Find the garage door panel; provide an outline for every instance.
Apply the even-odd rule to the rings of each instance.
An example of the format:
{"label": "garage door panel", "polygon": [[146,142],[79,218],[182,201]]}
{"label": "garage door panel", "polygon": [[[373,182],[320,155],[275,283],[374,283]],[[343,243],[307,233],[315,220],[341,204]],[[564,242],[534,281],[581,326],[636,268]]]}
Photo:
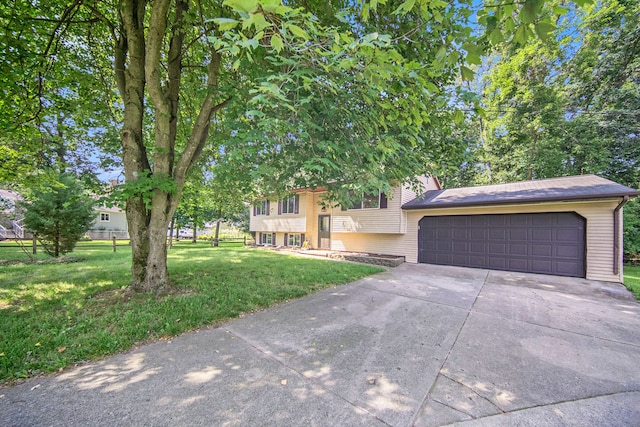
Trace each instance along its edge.
{"label": "garage door panel", "polygon": [[511,227],[515,227],[519,226],[522,227],[527,227],[529,222],[529,218],[525,216],[510,216],[509,219],[509,224]]}
{"label": "garage door panel", "polygon": [[556,240],[560,242],[579,242],[581,239],[580,233],[574,229],[559,229],[557,231]]}
{"label": "garage door panel", "polygon": [[455,241],[453,242],[452,243],[452,248],[454,253],[468,253],[468,242],[464,241]]}
{"label": "garage door panel", "polygon": [[549,274],[553,269],[553,260],[531,259],[530,264],[531,272]]}
{"label": "garage door panel", "polygon": [[527,256],[528,254],[528,246],[525,244],[518,244],[510,243],[509,246],[509,253],[513,256]]}
{"label": "garage door panel", "polygon": [[436,240],[436,250],[439,252],[446,253],[450,253],[451,251],[452,243],[453,242],[449,241],[438,240],[437,242]]}
{"label": "garage door panel", "polygon": [[484,242],[470,241],[469,244],[469,252],[473,254],[484,254],[488,251],[486,249],[486,245]]}
{"label": "garage door panel", "polygon": [[507,268],[507,259],[504,257],[499,257],[489,256],[488,259],[487,267],[485,268],[500,270],[506,270]]}
{"label": "garage door panel", "polygon": [[562,275],[571,276],[576,276],[580,273],[576,269],[576,267],[575,263],[571,262],[567,262],[557,261],[556,264],[556,268],[558,272],[558,274]]}
{"label": "garage door panel", "polygon": [[530,239],[533,241],[545,241],[549,242],[552,241],[553,235],[553,233],[551,229],[534,229],[532,230],[531,231],[531,235]]}
{"label": "garage door panel", "polygon": [[[485,268],[486,264],[486,257],[484,256],[478,256],[470,255],[468,259],[469,259],[469,262],[468,266],[472,267]],[[460,264],[454,264],[457,265],[462,265]]]}
{"label": "garage door panel", "polygon": [[425,217],[420,221],[419,236],[419,262],[476,267],[503,270],[530,272],[580,277],[585,277],[585,230],[586,226],[585,219],[572,212],[554,213],[475,215]]}
{"label": "garage door panel", "polygon": [[470,237],[469,235],[470,240],[482,240],[486,239],[486,235],[487,231],[486,229],[485,229],[474,228],[470,229]]}
{"label": "garage door panel", "polygon": [[534,244],[532,245],[531,246],[531,251],[530,255],[534,256],[551,257],[553,256],[553,245],[549,244]]}
{"label": "garage door panel", "polygon": [[508,268],[506,268],[506,270],[515,271],[524,271],[528,270],[529,266],[528,259],[524,258],[509,258],[508,261]]}
{"label": "garage door panel", "polygon": [[459,228],[463,228],[467,227],[468,223],[468,218],[465,216],[454,216],[456,217],[452,217],[452,225],[455,227]]}
{"label": "garage door panel", "polygon": [[452,232],[452,228],[443,228],[445,227],[437,229],[436,232],[436,237],[438,240],[447,239],[451,239]]}
{"label": "garage door panel", "polygon": [[528,230],[526,229],[508,229],[508,236],[510,241],[527,241],[528,239]]}
{"label": "garage door panel", "polygon": [[552,227],[557,221],[557,219],[552,216],[541,214],[543,215],[532,216],[531,219],[530,223],[535,227]]}
{"label": "garage door panel", "polygon": [[488,232],[488,238],[491,240],[506,240],[507,238],[507,229],[503,228],[499,229],[489,229]]}
{"label": "garage door panel", "polygon": [[577,245],[570,246],[564,245],[557,245],[556,248],[556,257],[560,258],[564,258],[575,259],[580,255],[581,248]]}
{"label": "garage door panel", "polygon": [[473,215],[475,216],[467,216],[468,224],[471,227],[477,227],[484,228],[487,226],[486,221],[486,216],[482,215],[476,215],[478,216]]}
{"label": "garage door panel", "polygon": [[436,263],[439,264],[444,264],[446,265],[453,264],[453,260],[452,259],[451,254],[442,253],[438,253],[437,255],[436,253]]}
{"label": "garage door panel", "polygon": [[454,228],[453,231],[453,239],[458,240],[468,240],[469,238],[468,234],[468,230],[464,228]]}
{"label": "garage door panel", "polygon": [[455,225],[455,219],[450,217],[442,217],[438,218],[438,226],[441,228],[450,227]]}
{"label": "garage door panel", "polygon": [[498,227],[503,228],[508,225],[509,220],[507,216],[501,215],[495,215],[493,216],[488,216],[487,218],[486,225],[489,227]]}
{"label": "garage door panel", "polygon": [[503,255],[507,254],[507,244],[505,243],[494,243],[492,242],[488,244],[488,254],[493,255],[498,254]]}
{"label": "garage door panel", "polygon": [[451,258],[451,264],[454,265],[463,265],[469,263],[469,256],[461,254],[453,254]]}

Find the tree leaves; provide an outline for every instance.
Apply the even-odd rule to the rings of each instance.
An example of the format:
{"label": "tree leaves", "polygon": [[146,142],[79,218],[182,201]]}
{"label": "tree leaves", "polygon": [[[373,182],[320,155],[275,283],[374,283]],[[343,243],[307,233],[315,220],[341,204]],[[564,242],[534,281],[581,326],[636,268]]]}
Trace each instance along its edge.
{"label": "tree leaves", "polygon": [[216,23],[219,27],[220,32],[221,31],[227,31],[232,29],[236,27],[240,22],[239,20],[228,18],[213,18],[212,21]]}
{"label": "tree leaves", "polygon": [[223,5],[231,8],[237,12],[242,13],[252,13],[256,11],[258,7],[258,0],[224,0]]}
{"label": "tree leaves", "polygon": [[270,43],[273,48],[279,53],[281,52],[284,46],[283,40],[282,39],[278,34],[274,34],[271,38]]}
{"label": "tree leaves", "polygon": [[305,40],[309,40],[309,35],[307,32],[297,25],[293,24],[289,24],[285,27],[292,33],[297,37],[301,38]]}

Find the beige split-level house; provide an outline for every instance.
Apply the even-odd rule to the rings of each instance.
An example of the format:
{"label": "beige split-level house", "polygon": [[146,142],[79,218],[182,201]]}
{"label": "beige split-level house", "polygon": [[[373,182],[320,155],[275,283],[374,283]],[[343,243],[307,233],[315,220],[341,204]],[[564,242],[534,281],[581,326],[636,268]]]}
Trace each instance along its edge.
{"label": "beige split-level house", "polygon": [[594,175],[584,175],[514,183],[443,190],[435,177],[422,178],[424,194],[415,194],[409,187],[399,186],[390,194],[369,195],[359,204],[348,209],[323,207],[321,202],[325,193],[323,189],[299,189],[283,200],[262,200],[253,206],[250,221],[250,230],[255,233],[258,245],[299,246],[306,240],[310,247],[340,251],[365,252],[401,256],[409,263],[427,263],[568,276],[605,281],[622,282],[623,247],[622,242],[622,206],[631,198],[640,195],[639,191]]}

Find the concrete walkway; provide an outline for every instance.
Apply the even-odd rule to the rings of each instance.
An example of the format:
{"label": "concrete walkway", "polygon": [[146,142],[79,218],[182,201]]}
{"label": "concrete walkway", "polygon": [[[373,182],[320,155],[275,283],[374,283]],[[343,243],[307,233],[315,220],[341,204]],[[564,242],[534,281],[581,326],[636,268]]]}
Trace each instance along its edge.
{"label": "concrete walkway", "polygon": [[465,426],[623,426],[640,425],[640,306],[622,286],[581,280],[450,267],[405,264],[395,269],[229,322],[221,327],[187,334],[168,342],[159,342],[117,356],[13,387],[0,389],[0,425],[8,426],[436,426],[454,423]]}

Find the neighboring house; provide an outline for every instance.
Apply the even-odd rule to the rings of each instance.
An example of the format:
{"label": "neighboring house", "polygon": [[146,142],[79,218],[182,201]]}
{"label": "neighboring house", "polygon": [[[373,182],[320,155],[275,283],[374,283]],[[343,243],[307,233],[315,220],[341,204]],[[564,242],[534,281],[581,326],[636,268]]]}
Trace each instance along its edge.
{"label": "neighboring house", "polygon": [[24,217],[22,210],[17,204],[23,200],[20,194],[14,191],[0,189],[0,239],[27,238],[31,238],[30,234],[26,233],[22,224]]}
{"label": "neighboring house", "polygon": [[[116,207],[108,207],[102,206],[94,208],[96,215],[93,225],[87,234],[92,240],[111,240],[114,236],[118,239],[128,239],[128,225],[126,219],[126,214],[123,210]],[[21,211],[17,208],[17,203],[23,199],[19,193],[12,191],[0,189],[0,239],[9,238],[31,238],[31,234],[21,226],[24,216]]]}
{"label": "neighboring house", "polygon": [[94,240],[109,240],[115,237],[118,239],[128,239],[128,226],[126,218],[126,212],[119,208],[115,207],[108,207],[103,206],[94,208],[97,215],[91,228],[87,233],[90,238]]}
{"label": "neighboring house", "polygon": [[622,282],[622,207],[629,198],[638,196],[640,192],[594,175],[584,175],[506,184],[443,190],[435,178],[424,179],[426,192],[418,197],[407,187],[397,187],[389,196],[381,195],[367,199],[359,206],[344,210],[340,208],[322,208],[321,203],[324,191],[296,190],[286,200],[264,200],[253,206],[249,230],[256,233],[257,244],[284,246],[297,246],[307,239],[311,247],[404,256],[407,262],[439,264],[579,277],[595,280]]}

